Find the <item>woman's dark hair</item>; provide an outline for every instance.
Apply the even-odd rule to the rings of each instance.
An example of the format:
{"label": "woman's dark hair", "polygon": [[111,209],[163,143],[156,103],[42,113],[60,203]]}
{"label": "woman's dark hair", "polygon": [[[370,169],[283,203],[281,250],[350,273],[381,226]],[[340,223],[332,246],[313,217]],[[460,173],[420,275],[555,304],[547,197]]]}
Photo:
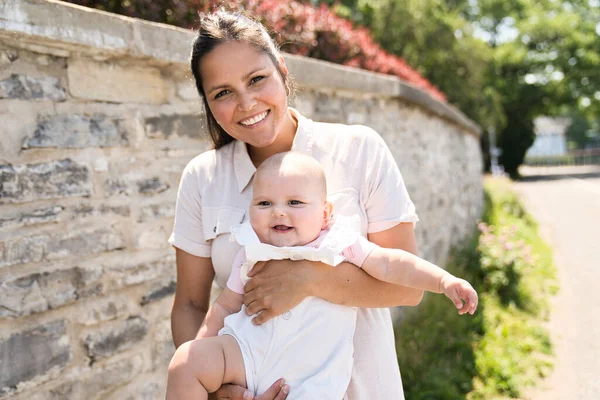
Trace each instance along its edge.
{"label": "woman's dark hair", "polygon": [[284,83],[288,96],[292,94],[293,84],[288,76],[284,74],[280,64],[280,51],[262,24],[240,13],[229,12],[223,9],[219,10],[204,16],[200,21],[198,32],[192,46],[191,59],[190,64],[198,92],[202,98],[206,116],[209,134],[216,150],[234,140],[217,122],[209,107],[203,88],[199,66],[201,59],[219,45],[227,42],[236,41],[249,44],[259,51],[268,55],[277,69]]}

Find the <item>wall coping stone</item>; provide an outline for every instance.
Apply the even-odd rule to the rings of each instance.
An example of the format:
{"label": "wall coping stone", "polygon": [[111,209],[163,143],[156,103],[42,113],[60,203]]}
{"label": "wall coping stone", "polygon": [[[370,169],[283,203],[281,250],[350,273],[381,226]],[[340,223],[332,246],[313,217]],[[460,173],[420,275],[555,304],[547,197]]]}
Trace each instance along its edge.
{"label": "wall coping stone", "polygon": [[[70,52],[78,52],[90,55],[98,60],[127,56],[146,59],[159,65],[178,64],[187,69],[190,45],[196,35],[193,31],[171,26],[118,15],[55,0],[3,0],[0,6],[0,38],[18,46],[40,51],[49,48],[56,50],[54,54],[68,56]],[[286,63],[299,86],[365,93],[396,98],[423,108],[462,127],[471,134],[481,136],[481,128],[452,105],[437,100],[427,93],[395,77],[296,55],[285,54]]]}

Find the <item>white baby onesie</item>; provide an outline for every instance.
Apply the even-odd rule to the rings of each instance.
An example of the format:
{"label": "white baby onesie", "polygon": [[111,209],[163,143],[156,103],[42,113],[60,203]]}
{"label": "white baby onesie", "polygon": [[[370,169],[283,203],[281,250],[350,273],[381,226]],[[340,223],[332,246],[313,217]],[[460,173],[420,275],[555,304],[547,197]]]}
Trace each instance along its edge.
{"label": "white baby onesie", "polygon": [[[344,396],[351,377],[353,361],[353,340],[357,308],[334,304],[317,297],[308,297],[297,306],[259,326],[252,324],[252,317],[245,314],[245,305],[240,312],[227,317],[219,335],[227,334],[233,336],[240,346],[245,364],[247,386],[256,396],[261,394],[282,376],[291,389],[287,400],[341,400]],[[256,262],[277,259],[305,259],[322,262],[335,266],[345,260],[360,266],[375,246],[359,234],[355,227],[357,219],[338,216],[332,226],[321,234],[318,239],[308,245],[296,247],[276,247],[260,243],[248,222],[232,229],[233,237],[244,247],[236,259],[228,284],[229,289],[243,294],[243,285],[247,279],[246,273]]]}

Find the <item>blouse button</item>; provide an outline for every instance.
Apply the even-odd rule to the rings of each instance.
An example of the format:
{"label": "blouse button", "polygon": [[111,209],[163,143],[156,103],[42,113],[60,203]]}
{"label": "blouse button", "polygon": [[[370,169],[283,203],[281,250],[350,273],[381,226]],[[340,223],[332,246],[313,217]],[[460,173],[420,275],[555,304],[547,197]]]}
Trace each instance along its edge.
{"label": "blouse button", "polygon": [[216,233],[217,228],[216,225],[213,229],[213,233]]}
{"label": "blouse button", "polygon": [[292,315],[290,311],[287,311],[282,314],[283,319],[288,320],[290,319]]}

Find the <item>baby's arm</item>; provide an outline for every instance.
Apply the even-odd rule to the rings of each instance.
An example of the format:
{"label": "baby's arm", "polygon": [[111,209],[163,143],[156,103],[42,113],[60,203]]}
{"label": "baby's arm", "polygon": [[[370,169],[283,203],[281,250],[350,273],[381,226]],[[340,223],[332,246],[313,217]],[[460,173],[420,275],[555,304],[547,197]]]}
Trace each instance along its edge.
{"label": "baby's arm", "polygon": [[224,325],[224,319],[229,315],[239,312],[243,304],[243,295],[244,293],[240,275],[241,267],[246,262],[244,249],[242,248],[235,257],[227,284],[227,285],[209,309],[203,323],[199,329],[196,338],[217,336],[218,332]]}
{"label": "baby's arm", "polygon": [[196,336],[196,339],[217,336],[219,330],[223,328],[224,324],[224,319],[229,315],[239,312],[243,303],[243,295],[237,293],[226,287],[221,293],[210,307],[202,324]]}
{"label": "baby's arm", "polygon": [[473,315],[477,307],[478,300],[477,293],[467,281],[456,277],[439,267],[413,254],[403,250],[383,248],[376,246],[369,254],[362,264],[362,269],[377,279],[387,282],[437,293],[443,293],[451,299],[461,314],[468,312]]}

